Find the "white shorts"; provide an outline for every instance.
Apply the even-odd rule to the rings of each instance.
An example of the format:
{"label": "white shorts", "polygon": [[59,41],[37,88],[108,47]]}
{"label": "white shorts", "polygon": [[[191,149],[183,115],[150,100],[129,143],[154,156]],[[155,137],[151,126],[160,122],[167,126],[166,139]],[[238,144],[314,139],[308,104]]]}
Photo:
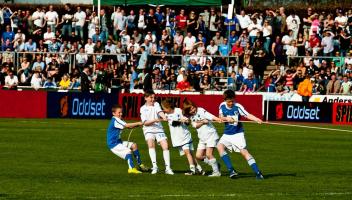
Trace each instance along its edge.
{"label": "white shorts", "polygon": [[180,156],[186,155],[185,154],[184,150],[187,150],[194,151],[193,142],[191,142],[186,144],[185,144],[181,146],[179,146],[177,147],[179,151]]}
{"label": "white shorts", "polygon": [[155,140],[159,143],[159,142],[163,140],[167,140],[167,137],[165,133],[163,132],[159,133],[146,133],[145,135],[145,139],[146,141],[150,139]]}
{"label": "white shorts", "polygon": [[246,142],[243,131],[242,133],[238,133],[233,135],[225,135],[225,134],[220,138],[219,143],[224,145],[231,153],[233,149],[234,152],[241,152],[239,151],[246,148]]}
{"label": "white shorts", "polygon": [[110,149],[114,154],[123,159],[125,159],[126,155],[131,153],[131,148],[133,144],[133,142],[129,142],[125,141],[124,142],[119,144],[114,147],[115,148]]}
{"label": "white shorts", "polygon": [[206,149],[207,148],[214,148],[216,147],[219,140],[218,136],[219,135],[215,134],[205,140],[201,140],[200,138],[197,149],[202,150]]}

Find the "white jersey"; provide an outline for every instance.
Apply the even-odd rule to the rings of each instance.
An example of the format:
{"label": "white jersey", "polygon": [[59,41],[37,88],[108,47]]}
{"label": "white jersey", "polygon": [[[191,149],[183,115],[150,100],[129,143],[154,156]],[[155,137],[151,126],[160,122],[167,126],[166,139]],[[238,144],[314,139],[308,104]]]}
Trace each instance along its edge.
{"label": "white jersey", "polygon": [[[211,137],[216,135],[215,139],[218,139],[219,137],[215,128],[211,122],[207,123],[209,124],[205,124],[198,128],[197,130],[198,134],[198,138],[201,140],[206,140]],[[209,121],[212,121],[214,117],[215,116],[208,112],[203,108],[199,107],[198,106],[196,114],[191,117],[192,125],[194,127],[195,127],[195,123],[198,121],[204,120],[205,119]]]}
{"label": "white jersey", "polygon": [[174,113],[170,114],[166,114],[170,131],[171,138],[173,147],[178,147],[192,142],[192,139],[191,134],[186,124],[182,123],[178,126],[174,126],[172,125],[173,121],[179,121],[184,117],[180,108],[175,108],[174,111]]}
{"label": "white jersey", "polygon": [[[141,120],[143,123],[150,120],[158,119],[159,117],[159,113],[162,112],[163,112],[158,102],[155,102],[153,106],[151,106],[143,105],[140,109]],[[150,133],[154,134],[159,133],[164,133],[164,130],[162,125],[159,121],[158,123],[154,123],[153,125],[147,126],[143,125],[143,130],[144,134]]]}

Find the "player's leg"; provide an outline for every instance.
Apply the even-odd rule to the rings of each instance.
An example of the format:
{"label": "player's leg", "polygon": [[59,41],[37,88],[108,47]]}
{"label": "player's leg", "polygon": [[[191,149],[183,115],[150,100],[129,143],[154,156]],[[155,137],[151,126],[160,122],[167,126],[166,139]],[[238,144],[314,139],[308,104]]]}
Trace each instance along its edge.
{"label": "player's leg", "polygon": [[134,164],[133,161],[132,154],[131,150],[122,144],[118,144],[118,145],[111,149],[112,152],[119,157],[127,161],[128,167],[128,173],[142,173],[136,169]]}
{"label": "player's leg", "polygon": [[208,161],[208,163],[212,168],[213,171],[212,176],[221,176],[220,170],[219,169],[219,165],[216,159],[213,155],[214,147],[207,147],[206,150],[206,157]]}
{"label": "player's leg", "polygon": [[138,147],[136,143],[132,143],[130,147],[130,148],[132,151],[134,156],[137,161],[138,166],[140,170],[146,172],[144,171],[148,171],[148,168],[143,164],[142,164],[140,152],[139,153]]}
{"label": "player's leg", "polygon": [[158,171],[158,169],[156,157],[155,142],[155,138],[154,134],[147,134],[146,137],[149,153],[150,158],[152,163],[152,174],[156,174]]}
{"label": "player's leg", "polygon": [[229,174],[230,178],[234,178],[237,174],[238,175],[236,171],[235,171],[230,159],[230,158],[226,151],[226,146],[228,145],[230,149],[231,147],[231,143],[230,143],[223,137],[227,135],[223,135],[220,140],[217,146],[218,151],[220,156],[228,170],[230,175]]}
{"label": "player's leg", "polygon": [[241,149],[240,152],[242,156],[246,159],[248,164],[252,169],[256,175],[256,178],[259,179],[264,179],[264,178],[256,163],[256,162],[253,156],[249,153],[247,149]]}
{"label": "player's leg", "polygon": [[167,139],[165,138],[162,139],[161,138],[159,142],[161,147],[163,151],[163,156],[165,164],[165,173],[168,174],[172,175],[174,174],[171,168],[170,161],[170,153],[168,147]]}
{"label": "player's leg", "polygon": [[183,151],[188,161],[189,165],[190,172],[186,172],[185,175],[194,175],[196,173],[196,169],[194,159],[190,150],[191,149],[183,149]]}

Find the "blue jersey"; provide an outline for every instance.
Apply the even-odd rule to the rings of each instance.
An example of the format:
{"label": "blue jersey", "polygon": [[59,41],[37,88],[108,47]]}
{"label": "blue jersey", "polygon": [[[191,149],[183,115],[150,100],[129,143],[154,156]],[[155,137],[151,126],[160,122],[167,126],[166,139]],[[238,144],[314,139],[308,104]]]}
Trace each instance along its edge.
{"label": "blue jersey", "polygon": [[225,102],[224,102],[220,104],[219,109],[219,115],[222,116],[227,117],[231,117],[235,119],[235,121],[234,123],[230,123],[226,122],[225,125],[224,134],[229,135],[233,135],[239,133],[244,132],[243,126],[241,122],[239,122],[241,117],[242,116],[246,116],[249,114],[243,107],[243,106],[237,103],[236,102],[232,108],[229,108],[227,107]]}
{"label": "blue jersey", "polygon": [[116,117],[112,117],[107,130],[107,144],[109,148],[110,149],[114,148],[117,145],[121,143],[122,143],[121,136],[122,130],[125,126],[126,124],[127,123],[122,120]]}

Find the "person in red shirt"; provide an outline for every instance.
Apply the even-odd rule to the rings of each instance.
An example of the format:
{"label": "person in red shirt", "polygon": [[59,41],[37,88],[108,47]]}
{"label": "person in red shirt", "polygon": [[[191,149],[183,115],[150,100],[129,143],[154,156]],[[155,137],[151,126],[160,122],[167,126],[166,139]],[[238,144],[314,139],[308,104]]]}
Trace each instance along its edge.
{"label": "person in red shirt", "polygon": [[183,9],[181,9],[180,14],[176,16],[175,21],[176,21],[176,25],[177,29],[183,32],[183,34],[185,34],[187,26],[187,16],[185,14],[185,10]]}
{"label": "person in red shirt", "polygon": [[243,47],[240,46],[240,42],[238,41],[233,45],[232,50],[232,55],[241,56],[242,56],[244,50]]}
{"label": "person in red shirt", "polygon": [[187,77],[185,74],[183,77],[183,80],[178,83],[176,87],[176,90],[183,91],[188,91],[192,89],[189,82],[188,83]]}
{"label": "person in red shirt", "polygon": [[318,37],[316,32],[314,32],[313,35],[312,34],[309,40],[309,47],[313,49],[319,47],[320,43],[320,39]]}

